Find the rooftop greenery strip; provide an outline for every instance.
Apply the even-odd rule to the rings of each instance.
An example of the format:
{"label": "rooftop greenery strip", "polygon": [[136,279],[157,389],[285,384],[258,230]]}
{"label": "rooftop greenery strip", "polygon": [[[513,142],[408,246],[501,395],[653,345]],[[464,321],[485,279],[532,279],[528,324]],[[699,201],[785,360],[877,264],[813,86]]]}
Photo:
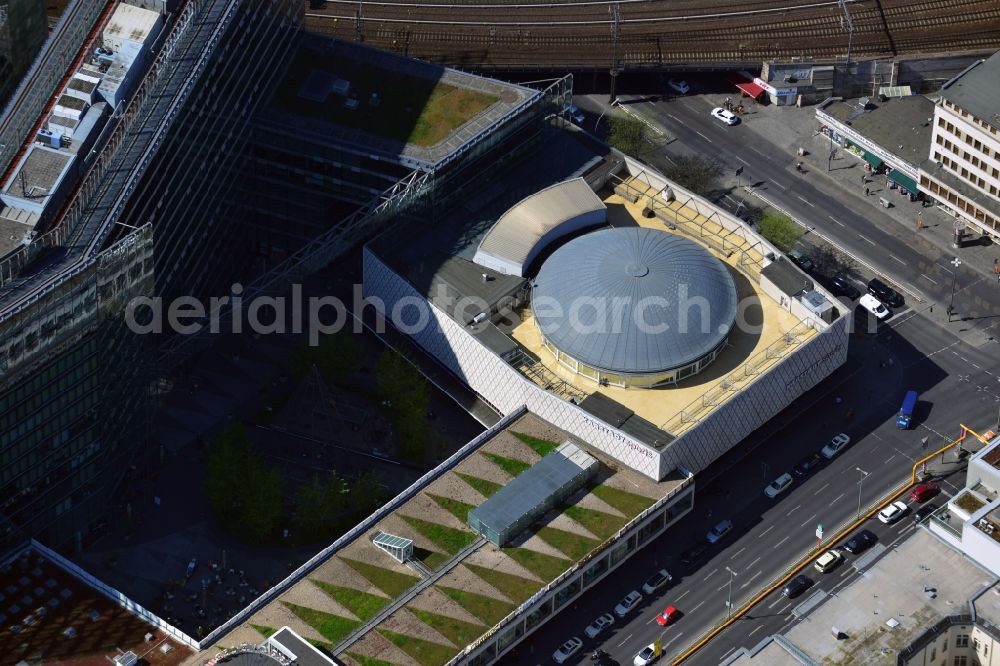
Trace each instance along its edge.
{"label": "rooftop greenery strip", "polygon": [[387,661],[359,654],[359,653],[347,651],[345,654],[361,666],[393,666],[392,662]]}
{"label": "rooftop greenery strip", "polygon": [[320,580],[310,579],[312,583],[318,587],[340,604],[349,610],[362,621],[367,621],[373,617],[388,603],[389,599],[359,591],[351,588],[337,586]]}
{"label": "rooftop greenery strip", "polygon": [[592,488],[591,492],[606,503],[627,516],[631,519],[655,503],[653,499],[601,484]]}
{"label": "rooftop greenery strip", "polygon": [[378,629],[377,631],[423,666],[441,666],[449,661],[458,651],[455,647],[442,645],[384,629]]}
{"label": "rooftop greenery strip", "polygon": [[525,548],[517,547],[502,548],[501,550],[506,554],[547,583],[566,571],[573,563],[569,560],[555,557]]}
{"label": "rooftop greenery strip", "polygon": [[498,466],[510,476],[515,477],[519,475],[531,467],[532,464],[511,458],[490,453],[483,452],[482,455]]}
{"label": "rooftop greenery strip", "polygon": [[343,640],[351,631],[360,626],[359,622],[314,609],[284,601],[280,602],[304,622],[313,628],[332,643],[336,644]]}
{"label": "rooftop greenery strip", "polygon": [[399,517],[433,543],[451,555],[455,555],[476,540],[477,535],[469,531],[455,529],[450,527],[408,516],[397,514]]}
{"label": "rooftop greenery strip", "polygon": [[489,498],[503,487],[502,485],[485,479],[471,475],[456,472],[456,475],[464,481],[475,490],[486,498]]}
{"label": "rooftop greenery strip", "polygon": [[508,598],[515,604],[520,604],[541,588],[541,583],[529,579],[465,562],[463,565]]}
{"label": "rooftop greenery strip", "polygon": [[599,541],[566,531],[550,527],[543,527],[536,532],[540,538],[566,555],[572,560],[579,560],[595,548],[600,545]]}
{"label": "rooftop greenery strip", "polygon": [[475,624],[459,620],[445,615],[408,607],[410,612],[444,636],[458,648],[463,648],[481,635],[486,630],[482,624]]}
{"label": "rooftop greenery strip", "polygon": [[479,619],[486,625],[492,627],[514,610],[514,605],[497,599],[462,590],[441,586],[436,587],[470,613]]}
{"label": "rooftop greenery strip", "polygon": [[391,598],[396,598],[419,582],[419,578],[387,569],[382,567],[342,557],[340,559],[385,593]]}
{"label": "rooftop greenery strip", "polygon": [[621,529],[626,523],[626,519],[603,512],[576,506],[569,506],[563,511],[567,516],[580,524],[590,532],[603,540],[609,538]]}
{"label": "rooftop greenery strip", "polygon": [[559,445],[552,441],[516,432],[512,432],[512,434],[535,451],[540,456],[544,457],[556,449]]}
{"label": "rooftop greenery strip", "polygon": [[457,500],[428,493],[428,496],[432,498],[437,504],[453,515],[464,525],[468,523],[468,512],[476,508],[476,506]]}

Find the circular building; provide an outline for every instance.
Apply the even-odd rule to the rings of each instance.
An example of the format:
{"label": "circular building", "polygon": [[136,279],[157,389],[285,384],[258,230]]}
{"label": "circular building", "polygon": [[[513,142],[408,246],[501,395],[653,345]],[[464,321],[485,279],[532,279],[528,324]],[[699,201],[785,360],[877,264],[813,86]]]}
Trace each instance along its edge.
{"label": "circular building", "polygon": [[736,320],[737,296],[734,280],[725,265],[696,242],[664,231],[637,227],[604,229],[575,238],[556,250],[543,264],[533,285],[532,310],[544,344],[561,364],[578,373],[604,384],[628,387],[650,387],[678,382],[708,367],[726,343]]}

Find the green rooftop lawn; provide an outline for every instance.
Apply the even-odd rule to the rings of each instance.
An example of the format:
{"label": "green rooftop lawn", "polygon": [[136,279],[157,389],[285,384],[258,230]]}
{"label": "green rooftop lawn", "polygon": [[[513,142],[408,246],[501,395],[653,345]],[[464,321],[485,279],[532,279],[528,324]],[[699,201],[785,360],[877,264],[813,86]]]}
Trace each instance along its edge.
{"label": "green rooftop lawn", "polygon": [[393,666],[391,662],[390,662],[348,651],[345,654],[361,666]]}
{"label": "green rooftop lawn", "polygon": [[[310,116],[343,126],[363,130],[384,138],[425,147],[437,144],[463,124],[499,100],[497,96],[461,88],[431,80],[395,72],[329,55],[314,54],[304,49],[299,52],[274,98],[273,104],[276,108],[297,114]],[[310,72],[315,68],[350,80],[351,92],[359,101],[359,107],[351,111],[344,106],[345,98],[331,93],[325,102],[316,102],[299,97],[299,93]],[[379,106],[371,106],[368,101],[372,92],[377,92],[380,98]]]}
{"label": "green rooftop lawn", "polygon": [[515,547],[501,549],[506,554],[547,583],[566,571],[573,564],[569,560],[552,556],[525,548]]}
{"label": "green rooftop lawn", "polygon": [[468,523],[468,513],[477,507],[473,505],[449,498],[435,495],[427,493],[436,503],[456,517],[463,525]]}
{"label": "green rooftop lawn", "polygon": [[475,490],[485,497],[489,498],[504,486],[475,476],[456,472],[457,477],[458,476]]}
{"label": "green rooftop lawn", "polygon": [[513,477],[517,476],[530,468],[532,464],[511,458],[485,452],[481,454],[498,466],[508,474]]}
{"label": "green rooftop lawn", "polygon": [[623,518],[606,513],[577,506],[569,506],[564,511],[565,515],[579,523],[590,532],[602,539],[608,539],[620,529],[627,521]]}
{"label": "green rooftop lawn", "polygon": [[322,650],[329,652],[331,652],[334,646],[333,643],[328,642],[319,640],[314,638],[306,638],[307,641],[314,646]]}
{"label": "green rooftop lawn", "polygon": [[550,545],[556,548],[573,560],[579,560],[599,545],[598,541],[566,531],[548,527],[543,527],[537,531],[537,535]]}
{"label": "green rooftop lawn", "polygon": [[451,559],[451,556],[439,552],[421,548],[415,546],[413,552],[414,558],[422,562],[428,568],[432,571],[435,571]]}
{"label": "green rooftop lawn", "polygon": [[514,610],[514,605],[489,597],[453,588],[438,586],[438,589],[488,626],[492,627]]}
{"label": "green rooftop lawn", "polygon": [[540,589],[542,584],[529,579],[465,562],[463,565],[516,604],[520,604]]}
{"label": "green rooftop lawn", "polygon": [[389,599],[349,588],[337,586],[320,580],[310,579],[314,584],[339,603],[349,610],[362,621],[367,621],[373,617],[388,603]]}
{"label": "green rooftop lawn", "polygon": [[359,622],[324,612],[288,602],[282,601],[285,606],[304,622],[313,628],[332,643],[335,644],[341,641],[357,627],[361,626]]}
{"label": "green rooftop lawn", "polygon": [[458,652],[456,648],[442,645],[383,629],[377,629],[378,632],[418,662],[422,666],[441,666],[449,661]]}
{"label": "green rooftop lawn", "polygon": [[516,432],[512,432],[512,434],[535,451],[540,456],[544,457],[556,449],[559,445],[552,441]]}
{"label": "green rooftop lawn", "polygon": [[592,493],[612,507],[629,517],[631,519],[653,504],[654,500],[647,497],[627,492],[605,485],[598,485],[590,489]]}
{"label": "green rooftop lawn", "polygon": [[409,611],[447,638],[458,648],[463,648],[480,636],[487,629],[482,625],[469,623],[439,614],[408,607]]}
{"label": "green rooftop lawn", "polygon": [[418,577],[400,573],[377,566],[342,557],[340,559],[393,599],[399,596],[419,582]]}
{"label": "green rooftop lawn", "polygon": [[263,636],[265,639],[276,633],[277,629],[267,626],[254,624],[250,624],[250,626]]}
{"label": "green rooftop lawn", "polygon": [[397,514],[403,520],[433,543],[451,555],[455,555],[476,540],[477,535],[469,531],[460,530],[435,523],[403,515]]}

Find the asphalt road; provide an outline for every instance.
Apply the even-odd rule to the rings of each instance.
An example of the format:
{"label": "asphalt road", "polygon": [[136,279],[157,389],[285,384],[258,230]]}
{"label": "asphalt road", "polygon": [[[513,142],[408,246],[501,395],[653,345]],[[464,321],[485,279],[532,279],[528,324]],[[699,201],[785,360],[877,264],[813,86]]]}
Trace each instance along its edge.
{"label": "asphalt road", "polygon": [[[847,366],[772,421],[783,425],[749,455],[745,451],[763,437],[757,432],[700,475],[694,511],[518,647],[503,662],[537,664],[549,661],[554,650],[570,636],[584,638],[584,647],[566,663],[586,663],[588,654],[599,646],[627,666],[642,648],[662,634],[667,663],[725,617],[731,579],[733,604],[737,609],[816,545],[816,524],[823,523],[827,538],[857,518],[859,501],[866,508],[910,475],[913,463],[958,434],[959,422],[982,430],[996,424],[1000,407],[1000,359],[991,345],[983,350],[963,343],[955,335],[962,323],[940,325],[909,309],[902,309],[875,335],[853,336]],[[710,118],[706,101],[693,98],[654,104],[672,133],[690,147],[736,167],[742,162],[756,187],[763,188],[786,210],[806,221],[825,214],[831,221],[824,229],[843,248],[928,301],[943,302],[951,291],[951,267],[930,260],[917,250],[869,221],[872,210],[859,210],[829,183],[813,184],[794,171],[794,160],[768,157],[774,147],[740,126],[726,127]],[[686,663],[714,664],[738,646],[750,646],[789,622],[794,604],[768,598],[743,621],[725,632]],[[852,436],[851,447],[774,501],[762,495],[767,483],[817,449],[840,431]],[[606,612],[657,569],[666,567],[675,578],[670,587],[644,599],[632,613],[594,640],[587,640],[582,630],[597,616]],[[681,565],[679,555],[703,539],[710,527],[723,518],[733,519],[736,529],[699,564]],[[996,303],[996,293],[973,271],[959,270],[955,304],[960,313],[965,299]],[[922,393],[912,430],[900,431],[893,422],[904,392],[912,388]],[[964,466],[951,457],[942,468],[942,490],[950,496],[964,484]],[[655,624],[655,615],[667,605],[675,605],[684,615],[666,630]],[[853,569],[847,564],[818,582],[823,589],[847,582]],[[907,517],[895,526],[873,529],[883,542],[890,542],[911,523]]]}
{"label": "asphalt road", "polygon": [[[633,108],[646,114],[651,109],[660,123],[684,145],[697,153],[718,159],[730,175],[743,166],[742,182],[782,208],[840,247],[845,253],[877,269],[909,297],[916,297],[925,302],[947,304],[955,287],[954,305],[959,317],[964,313],[983,312],[983,303],[993,303],[993,315],[1000,315],[1000,293],[995,280],[964,265],[956,270],[947,255],[932,259],[922,253],[916,239],[910,242],[886,230],[896,230],[900,224],[877,206],[853,196],[846,196],[840,184],[814,172],[798,173],[795,169],[795,156],[776,146],[743,123],[727,126],[710,116],[711,102],[702,95],[634,102]],[[996,316],[971,322],[967,326],[988,326],[994,323]]]}

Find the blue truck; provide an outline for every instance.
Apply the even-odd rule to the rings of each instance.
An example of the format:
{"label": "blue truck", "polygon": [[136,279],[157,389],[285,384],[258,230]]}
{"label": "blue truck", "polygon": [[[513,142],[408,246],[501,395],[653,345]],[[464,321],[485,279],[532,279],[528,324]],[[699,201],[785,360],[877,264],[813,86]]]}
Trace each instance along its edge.
{"label": "blue truck", "polygon": [[918,401],[918,393],[912,390],[907,392],[896,420],[896,424],[898,429],[907,429],[910,427],[912,418]]}

